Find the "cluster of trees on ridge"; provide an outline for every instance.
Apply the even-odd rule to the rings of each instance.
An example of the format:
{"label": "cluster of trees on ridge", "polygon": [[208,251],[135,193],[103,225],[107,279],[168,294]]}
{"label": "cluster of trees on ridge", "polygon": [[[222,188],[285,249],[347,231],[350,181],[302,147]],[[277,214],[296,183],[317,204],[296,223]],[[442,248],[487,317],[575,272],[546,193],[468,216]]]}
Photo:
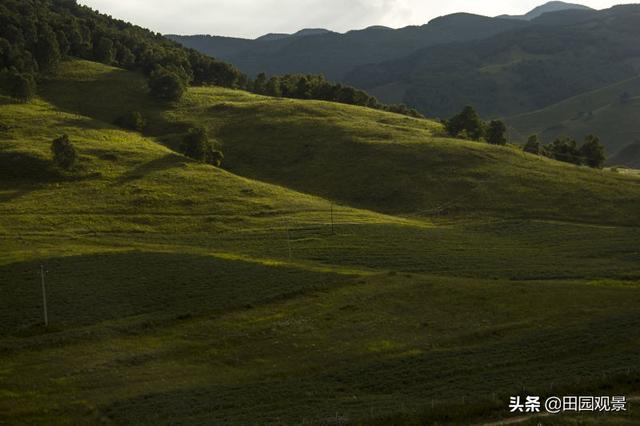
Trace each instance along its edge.
{"label": "cluster of trees on ridge", "polygon": [[[594,168],[603,168],[606,158],[603,146],[598,137],[591,135],[586,137],[583,144],[579,146],[576,140],[569,137],[561,137],[548,144],[541,144],[537,135],[531,135],[522,149],[526,152],[537,155],[542,155],[560,161],[578,165],[584,165]],[[449,136],[467,140],[482,141],[496,145],[506,145],[508,141],[506,135],[507,129],[505,123],[499,120],[493,120],[487,123],[483,121],[473,107],[467,106],[458,114],[443,122],[446,131]]]}
{"label": "cluster of trees on ridge", "polygon": [[507,129],[505,123],[499,120],[493,120],[487,123],[483,121],[472,106],[467,106],[458,114],[447,120],[443,120],[444,127],[448,135],[455,138],[479,141],[483,140],[494,145],[507,145],[507,140],[506,133]]}
{"label": "cluster of trees on ridge", "polygon": [[292,75],[281,77],[272,77],[268,82],[263,74],[253,81],[230,64],[219,61],[167,39],[159,34],[94,11],[87,7],[78,5],[76,0],[4,0],[0,5],[0,85],[8,95],[26,102],[36,94],[38,77],[55,70],[58,63],[68,57],[74,57],[143,72],[149,79],[149,87],[152,95],[162,101],[176,101],[180,99],[189,85],[211,85],[241,89],[263,94],[304,99],[317,99],[369,107],[420,117],[419,113],[405,106],[388,106],[380,104],[375,98],[360,90],[338,84],[333,84],[318,76]]}
{"label": "cluster of trees on ridge", "polygon": [[418,111],[403,104],[395,105],[383,105],[374,97],[364,91],[340,84],[331,83],[321,75],[288,74],[283,76],[275,76],[268,78],[265,73],[260,73],[252,83],[251,91],[258,94],[276,97],[282,97],[300,99],[311,99],[331,101],[367,107],[401,114],[419,118],[425,118]]}
{"label": "cluster of trees on ridge", "polygon": [[597,136],[591,135],[586,136],[582,145],[580,147],[574,138],[564,136],[556,139],[552,143],[546,144],[541,144],[537,135],[531,135],[524,147],[524,151],[532,154],[545,156],[560,161],[578,165],[585,165],[590,167],[599,169],[603,168],[606,160],[605,151],[603,146]]}

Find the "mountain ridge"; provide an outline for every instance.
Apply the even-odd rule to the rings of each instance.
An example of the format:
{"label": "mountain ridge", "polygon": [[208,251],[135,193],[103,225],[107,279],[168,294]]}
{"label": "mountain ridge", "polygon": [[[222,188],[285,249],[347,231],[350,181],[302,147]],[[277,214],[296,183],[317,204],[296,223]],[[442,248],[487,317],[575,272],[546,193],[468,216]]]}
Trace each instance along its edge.
{"label": "mountain ridge", "polygon": [[168,38],[206,54],[232,63],[248,74],[254,76],[262,72],[273,75],[296,73],[306,73],[321,74],[332,80],[341,81],[347,73],[357,66],[401,57],[425,46],[489,37],[498,33],[527,25],[524,21],[486,17],[478,15],[460,13],[449,16],[436,18],[421,26],[410,26],[398,29],[388,29],[375,26],[343,33],[327,32],[304,37],[296,37],[281,35],[274,35],[265,39],[254,40],[229,38],[214,36],[193,36],[167,35]]}
{"label": "mountain ridge", "polygon": [[590,7],[579,4],[562,2],[563,1],[551,1],[533,9],[524,15],[499,15],[498,18],[517,19],[530,21],[547,13],[550,13],[568,10],[586,10],[593,11],[594,9]]}

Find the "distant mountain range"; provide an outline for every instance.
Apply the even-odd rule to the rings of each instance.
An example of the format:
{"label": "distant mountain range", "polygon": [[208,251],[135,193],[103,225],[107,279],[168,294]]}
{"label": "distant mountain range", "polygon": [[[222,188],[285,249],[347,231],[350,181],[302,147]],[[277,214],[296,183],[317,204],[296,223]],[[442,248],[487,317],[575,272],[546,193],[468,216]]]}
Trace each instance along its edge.
{"label": "distant mountain range", "polygon": [[[599,11],[577,4],[550,2],[520,16],[503,15],[494,18],[463,13],[439,17],[424,25],[393,29],[376,26],[341,34],[322,29],[307,29],[294,34],[269,34],[254,40],[208,36],[167,36],[174,40],[205,53],[232,63],[253,77],[261,72],[272,75],[294,73],[324,74],[327,78],[366,90],[387,103],[407,103],[429,117],[448,117],[468,104],[474,105],[484,117],[512,117],[541,110],[582,94],[598,90],[638,76],[640,72],[640,5],[625,5]],[[597,130],[611,155],[640,139],[640,123],[613,113],[598,116]],[[579,109],[552,115],[559,123],[545,123],[541,120],[531,120],[541,125],[512,129],[512,134],[523,139],[523,131],[538,132],[550,137],[558,134],[550,129],[562,129],[582,134],[589,130],[589,121],[583,121],[579,127],[571,125],[570,116],[581,113]],[[617,131],[621,125],[626,126],[624,132]],[[606,91],[608,99],[616,95]],[[634,98],[640,95],[634,92],[629,95]]]}
{"label": "distant mountain range", "polygon": [[567,10],[582,10],[593,11],[593,9],[589,7],[583,5],[577,4],[567,3],[560,1],[552,1],[537,7],[532,10],[524,15],[501,15],[497,17],[501,18],[505,18],[525,20],[530,21],[541,16],[546,13],[549,13]]}
{"label": "distant mountain range", "polygon": [[212,56],[232,63],[248,74],[254,76],[262,72],[269,74],[304,73],[323,74],[331,80],[341,80],[357,66],[400,58],[422,48],[447,43],[469,41],[492,36],[508,30],[526,26],[526,22],[510,19],[493,18],[461,13],[435,19],[423,26],[412,26],[395,30],[379,26],[375,26],[342,34],[323,30],[303,30],[293,35],[283,34],[269,34],[254,40],[201,35],[187,36],[167,35],[168,38]]}
{"label": "distant mountain range", "polygon": [[325,29],[303,29],[293,34],[269,33],[253,40],[249,39],[204,35],[165,35],[170,39],[209,55],[232,63],[248,74],[254,76],[262,72],[269,74],[304,73],[320,73],[332,80],[341,80],[356,67],[371,63],[377,63],[400,58],[422,48],[449,43],[469,41],[487,38],[506,31],[527,26],[528,22],[547,13],[563,10],[573,10],[594,11],[585,6],[554,1],[541,6],[522,16],[505,15],[493,18],[463,13],[458,13],[437,18],[424,25],[393,29],[382,26],[374,26],[341,34]]}

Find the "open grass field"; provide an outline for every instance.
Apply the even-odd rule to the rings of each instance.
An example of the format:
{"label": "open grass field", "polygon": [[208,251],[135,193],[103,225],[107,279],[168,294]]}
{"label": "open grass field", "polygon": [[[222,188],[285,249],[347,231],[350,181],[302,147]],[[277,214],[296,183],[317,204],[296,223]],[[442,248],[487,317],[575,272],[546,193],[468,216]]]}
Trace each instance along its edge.
{"label": "open grass field", "polygon": [[[505,418],[510,394],[640,394],[640,180],[636,175],[586,169],[525,155],[513,147],[502,148],[443,138],[438,123],[348,106],[312,101],[277,100],[219,88],[193,88],[178,105],[159,106],[147,96],[143,79],[136,74],[88,62],[71,61],[45,84],[38,100],[20,105],[0,97],[0,303],[0,424],[384,424],[481,423]],[[182,135],[193,125],[205,127],[226,155],[223,170],[197,163],[175,152]],[[51,168],[49,142],[65,132],[79,149],[81,169],[72,176]],[[538,419],[544,424],[635,424],[640,408],[633,402],[630,413],[607,416]],[[124,131],[109,123],[127,111],[141,111],[150,122],[143,134]],[[45,270],[51,327],[42,327],[40,264]]]}

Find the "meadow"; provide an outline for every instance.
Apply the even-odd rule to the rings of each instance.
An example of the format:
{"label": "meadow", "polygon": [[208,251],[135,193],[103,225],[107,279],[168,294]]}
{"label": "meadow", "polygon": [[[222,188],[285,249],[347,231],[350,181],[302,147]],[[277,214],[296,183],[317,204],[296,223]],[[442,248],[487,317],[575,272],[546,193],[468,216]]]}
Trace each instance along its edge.
{"label": "meadow", "polygon": [[[0,328],[0,424],[389,424],[478,423],[507,417],[509,395],[591,393],[635,395],[639,392],[640,256],[640,179],[635,175],[587,169],[525,154],[515,146],[499,147],[444,137],[440,123],[339,104],[275,99],[214,87],[192,88],[177,105],[160,105],[149,97],[141,75],[86,61],[69,61],[42,86],[40,97],[26,104],[0,98]],[[203,126],[226,156],[222,169],[198,163],[176,152],[183,134],[192,126]],[[66,133],[80,151],[80,169],[71,175],[50,166],[50,140]],[[635,424],[639,412],[635,402],[628,414],[544,418],[542,424]],[[150,123],[142,133],[125,131],[112,124],[119,115],[140,110]],[[46,270],[50,327],[42,326],[40,265]]]}

